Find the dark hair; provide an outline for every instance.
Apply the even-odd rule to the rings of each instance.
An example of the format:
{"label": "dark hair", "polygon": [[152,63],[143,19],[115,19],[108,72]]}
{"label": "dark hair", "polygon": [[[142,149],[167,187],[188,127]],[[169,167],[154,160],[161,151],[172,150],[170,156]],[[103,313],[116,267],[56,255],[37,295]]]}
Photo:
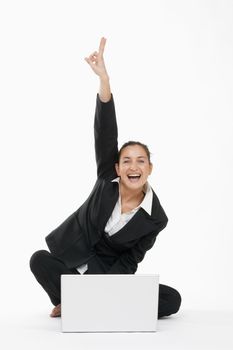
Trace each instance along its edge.
{"label": "dark hair", "polygon": [[147,155],[149,162],[150,163],[151,163],[150,156],[151,154],[147,146],[147,145],[144,144],[138,141],[129,141],[123,144],[118,152],[118,157],[117,162],[119,162],[122,151],[122,150],[128,146],[132,146],[137,145],[141,146],[145,151]]}

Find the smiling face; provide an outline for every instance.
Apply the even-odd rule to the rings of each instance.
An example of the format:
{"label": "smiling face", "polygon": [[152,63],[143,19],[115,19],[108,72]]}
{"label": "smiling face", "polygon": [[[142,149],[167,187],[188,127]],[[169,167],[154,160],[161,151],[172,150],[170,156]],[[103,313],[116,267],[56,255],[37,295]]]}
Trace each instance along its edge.
{"label": "smiling face", "polygon": [[142,188],[147,181],[148,176],[151,174],[153,165],[149,161],[147,154],[143,147],[139,145],[131,145],[123,148],[120,156],[119,163],[116,163],[115,166],[117,174],[120,177],[122,185],[132,190],[136,190]]}

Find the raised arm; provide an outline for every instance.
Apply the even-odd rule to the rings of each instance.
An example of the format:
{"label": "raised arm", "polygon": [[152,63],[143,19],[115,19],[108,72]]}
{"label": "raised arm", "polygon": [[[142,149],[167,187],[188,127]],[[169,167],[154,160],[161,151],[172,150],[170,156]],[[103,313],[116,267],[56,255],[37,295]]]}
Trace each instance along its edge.
{"label": "raised arm", "polygon": [[96,51],[85,59],[95,73],[99,76],[100,80],[99,94],[97,94],[95,116],[94,127],[95,145],[95,149],[97,168],[97,176],[104,178],[112,178],[117,176],[115,169],[115,164],[117,160],[118,148],[118,144],[117,140],[118,136],[117,124],[115,110],[114,102],[110,87],[109,78],[104,62],[103,55],[106,39],[101,37],[99,48],[99,52]]}

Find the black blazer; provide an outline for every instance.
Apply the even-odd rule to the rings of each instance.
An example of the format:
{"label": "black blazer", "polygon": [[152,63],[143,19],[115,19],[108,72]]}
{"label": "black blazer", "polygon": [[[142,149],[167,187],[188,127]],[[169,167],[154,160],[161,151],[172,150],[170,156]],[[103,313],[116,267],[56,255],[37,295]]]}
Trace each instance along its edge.
{"label": "black blazer", "polygon": [[[113,94],[109,102],[102,102],[97,93],[94,125],[95,147],[95,151],[97,167],[97,179],[93,189],[89,196],[79,209],[72,214],[60,225],[45,238],[51,253],[60,259],[70,268],[74,268],[90,261],[96,254],[95,248],[103,237],[105,226],[114,208],[119,196],[119,185],[115,182],[111,182],[117,175],[115,169],[115,164],[117,160],[118,148],[118,134]],[[116,247],[114,263],[110,266],[106,267],[105,272],[110,274],[117,273],[124,273],[126,274],[135,273],[138,263],[143,260],[145,253],[153,246],[159,232],[167,225],[168,219],[164,211],[156,194],[153,192],[152,214],[150,216],[144,209],[140,208],[130,221],[119,231],[110,237],[113,243],[112,248]]]}

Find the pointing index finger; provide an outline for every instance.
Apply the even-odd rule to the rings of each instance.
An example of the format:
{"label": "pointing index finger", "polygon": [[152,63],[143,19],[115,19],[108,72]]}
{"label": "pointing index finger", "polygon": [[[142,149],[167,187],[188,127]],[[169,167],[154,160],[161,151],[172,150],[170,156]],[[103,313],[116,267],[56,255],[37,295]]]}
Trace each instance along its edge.
{"label": "pointing index finger", "polygon": [[102,57],[103,54],[106,42],[106,38],[102,37],[100,42],[99,49],[99,53]]}

